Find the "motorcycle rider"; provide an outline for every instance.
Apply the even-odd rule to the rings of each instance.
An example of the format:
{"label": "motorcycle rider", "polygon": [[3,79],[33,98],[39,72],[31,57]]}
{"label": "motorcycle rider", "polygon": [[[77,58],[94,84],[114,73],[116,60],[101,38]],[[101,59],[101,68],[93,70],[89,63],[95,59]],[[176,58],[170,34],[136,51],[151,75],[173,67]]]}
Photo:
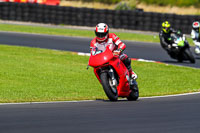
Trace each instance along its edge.
{"label": "motorcycle rider", "polygon": [[104,51],[106,49],[107,45],[112,52],[113,50],[113,54],[115,55],[119,55],[121,60],[125,65],[129,71],[130,77],[134,79],[137,79],[137,76],[133,71],[131,67],[131,59],[125,54],[122,52],[125,50],[126,46],[120,39],[117,35],[113,33],[109,33],[109,28],[107,24],[103,23],[100,23],[96,25],[95,33],[96,37],[91,41],[90,46],[90,50],[92,50],[92,48],[96,47],[101,50]]}
{"label": "motorcycle rider", "polygon": [[170,23],[167,21],[166,21],[162,23],[162,29],[159,34],[160,42],[161,46],[168,52],[168,54],[172,55],[173,51],[172,46],[173,42],[171,37],[171,33],[174,33],[181,34],[180,31],[177,31],[171,27]]}
{"label": "motorcycle rider", "polygon": [[192,26],[191,37],[192,38],[194,43],[196,46],[195,50],[195,54],[199,55],[200,53],[200,37],[199,33],[200,23],[198,21],[194,21],[196,22],[193,22]]}

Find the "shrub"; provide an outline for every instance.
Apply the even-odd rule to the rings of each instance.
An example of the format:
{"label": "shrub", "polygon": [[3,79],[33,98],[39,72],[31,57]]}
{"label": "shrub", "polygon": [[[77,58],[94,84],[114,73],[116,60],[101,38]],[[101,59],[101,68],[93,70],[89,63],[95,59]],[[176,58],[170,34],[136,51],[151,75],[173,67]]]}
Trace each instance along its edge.
{"label": "shrub", "polygon": [[119,3],[116,5],[115,10],[132,10],[136,8],[136,1],[134,0],[130,0],[128,1],[123,1]]}
{"label": "shrub", "polygon": [[98,2],[108,4],[115,4],[120,2],[122,0],[82,0],[80,1],[87,2]]}

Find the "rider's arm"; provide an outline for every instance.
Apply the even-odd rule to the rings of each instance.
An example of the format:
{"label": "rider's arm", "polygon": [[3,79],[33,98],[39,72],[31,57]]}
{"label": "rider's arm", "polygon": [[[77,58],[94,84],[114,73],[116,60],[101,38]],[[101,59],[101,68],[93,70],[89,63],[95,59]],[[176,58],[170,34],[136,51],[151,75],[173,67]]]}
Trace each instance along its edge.
{"label": "rider's arm", "polygon": [[191,35],[191,37],[194,41],[195,39],[195,32],[192,28]]}
{"label": "rider's arm", "polygon": [[90,53],[93,47],[94,49],[95,45],[95,42],[96,44],[95,39],[93,39],[90,44]]}
{"label": "rider's arm", "polygon": [[199,34],[200,33],[196,33],[195,30],[192,30],[191,35],[191,39],[192,37],[193,41],[197,41],[198,39],[198,37],[197,39],[195,34]]}
{"label": "rider's arm", "polygon": [[183,35],[181,31],[180,30],[176,30],[172,28],[170,28],[170,32],[173,33],[177,34],[182,36]]}
{"label": "rider's arm", "polygon": [[180,30],[175,30],[175,29],[171,27],[170,29],[170,33],[175,33],[179,34]]}
{"label": "rider's arm", "polygon": [[114,43],[117,47],[117,50],[120,50],[120,52],[124,51],[126,47],[126,46],[120,39],[120,38],[113,33],[112,34],[112,38]]}
{"label": "rider's arm", "polygon": [[191,37],[194,43],[194,45],[197,41],[197,39],[195,35],[196,34],[194,30],[192,30],[191,33]]}
{"label": "rider's arm", "polygon": [[172,34],[173,33],[177,33],[179,31],[172,28],[170,28]]}
{"label": "rider's arm", "polygon": [[200,47],[200,43],[197,37],[196,38],[196,34],[200,34],[195,32],[197,31],[193,30],[192,29],[191,36],[192,40],[193,38],[193,42],[195,45]]}
{"label": "rider's arm", "polygon": [[165,40],[165,39],[162,33],[159,34],[160,39],[160,43],[162,47],[168,51],[169,49],[168,45],[169,45]]}

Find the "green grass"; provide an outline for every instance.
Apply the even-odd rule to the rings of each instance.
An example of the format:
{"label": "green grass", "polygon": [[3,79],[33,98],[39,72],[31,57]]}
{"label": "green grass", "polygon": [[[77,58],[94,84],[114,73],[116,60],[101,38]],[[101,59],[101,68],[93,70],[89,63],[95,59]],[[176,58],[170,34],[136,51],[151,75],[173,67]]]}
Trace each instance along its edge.
{"label": "green grass", "polygon": [[160,1],[156,0],[140,0],[138,1],[143,2],[147,4],[153,4],[163,6],[169,6],[167,5],[173,6],[184,7],[188,7],[192,6],[199,7],[200,3],[200,1],[198,0],[164,0]]}
{"label": "green grass", "polygon": [[[32,26],[18,25],[4,24],[0,24],[0,31],[10,31],[15,32],[32,33],[44,34],[53,35],[61,35],[68,36],[85,37],[95,37],[94,31],[92,30],[84,30],[74,29],[58,28],[54,28],[38,26]],[[159,40],[158,36],[148,35],[132,33],[120,32],[114,32],[123,40],[131,40],[136,41],[153,42],[159,42]]]}
{"label": "green grass", "polygon": [[[97,99],[107,99],[100,84],[96,78],[93,72],[93,67],[86,71],[86,68],[89,57],[85,56],[79,56],[74,53],[63,51],[50,50],[34,48],[0,45],[1,52],[0,53],[0,67],[1,65],[0,74],[0,102],[23,102],[46,101],[80,100]],[[198,69],[183,67],[161,64],[133,61],[132,64],[133,68],[139,77],[137,81],[139,85],[140,91],[140,96],[148,96],[163,95],[183,93],[200,91],[199,81],[200,77],[200,70]]]}
{"label": "green grass", "polygon": [[[89,30],[72,29],[60,28],[56,28],[37,26],[31,26],[6,24],[0,24],[0,31],[9,31],[14,32],[31,33],[43,34],[54,35],[72,36],[79,37],[91,37],[91,38],[95,37],[94,32],[95,31]],[[126,32],[113,32],[118,36],[119,36],[121,40],[126,40],[135,41],[146,42],[159,43],[159,36],[157,35],[153,35],[141,34]],[[188,38],[190,45],[194,45],[191,38]]]}
{"label": "green grass", "polygon": [[[94,32],[95,31],[89,30],[72,29],[60,28],[56,28],[37,26],[31,26],[6,24],[0,24],[0,31],[9,31],[14,32],[31,33],[43,34],[54,35],[72,36],[79,37],[91,37],[91,38],[95,37]],[[113,32],[118,36],[119,36],[121,40],[127,40],[134,41],[147,42],[158,43],[160,42],[159,37],[158,35],[139,34],[135,33],[125,32]],[[187,38],[187,41],[188,39],[190,45],[194,45],[191,38]]]}

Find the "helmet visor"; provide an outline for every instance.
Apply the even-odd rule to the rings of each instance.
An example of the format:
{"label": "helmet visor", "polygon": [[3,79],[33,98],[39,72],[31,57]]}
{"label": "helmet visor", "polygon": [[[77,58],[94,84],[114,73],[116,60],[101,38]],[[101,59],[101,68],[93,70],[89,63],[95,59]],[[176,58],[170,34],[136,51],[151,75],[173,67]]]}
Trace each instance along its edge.
{"label": "helmet visor", "polygon": [[164,27],[163,29],[165,33],[168,33],[170,28],[168,27]]}
{"label": "helmet visor", "polygon": [[165,30],[168,31],[169,29],[169,27],[165,27]]}
{"label": "helmet visor", "polygon": [[108,32],[103,33],[95,32],[96,36],[100,38],[104,38],[108,33]]}

